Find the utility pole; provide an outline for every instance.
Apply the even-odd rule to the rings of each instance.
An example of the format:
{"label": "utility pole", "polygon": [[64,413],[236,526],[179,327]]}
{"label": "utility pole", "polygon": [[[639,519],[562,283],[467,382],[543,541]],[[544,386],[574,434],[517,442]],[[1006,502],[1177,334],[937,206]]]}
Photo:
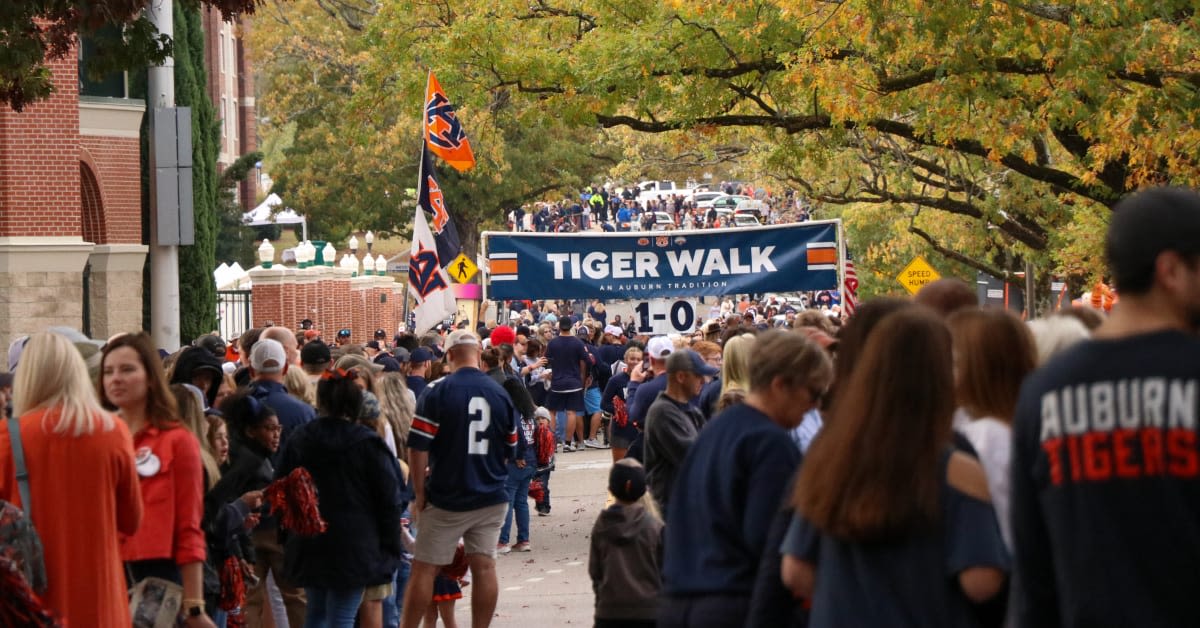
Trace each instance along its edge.
{"label": "utility pole", "polygon": [[[158,181],[155,164],[150,162],[150,217],[151,303],[151,336],[156,347],[174,352],[180,345],[180,314],[179,253],[178,244],[160,244],[158,207],[157,198]],[[174,57],[167,57],[161,65],[149,67],[148,74],[147,114],[152,116],[155,109],[175,108]],[[173,38],[173,0],[147,0],[147,14],[159,33]],[[151,133],[156,134],[152,123]],[[151,146],[155,142],[151,136]]]}

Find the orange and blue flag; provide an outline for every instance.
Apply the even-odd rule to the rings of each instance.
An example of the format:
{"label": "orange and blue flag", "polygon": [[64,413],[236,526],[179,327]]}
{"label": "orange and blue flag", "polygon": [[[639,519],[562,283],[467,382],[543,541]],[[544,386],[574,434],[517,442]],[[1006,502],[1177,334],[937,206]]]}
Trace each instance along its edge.
{"label": "orange and blue flag", "polygon": [[461,252],[461,242],[454,223],[449,214],[444,195],[438,182],[429,145],[422,147],[422,158],[418,186],[418,206],[431,214],[430,224],[436,243],[439,258],[444,265],[450,264]]}
{"label": "orange and blue flag", "polygon": [[425,96],[424,131],[426,144],[436,154],[461,173],[473,168],[476,163],[470,143],[453,107],[434,75],[430,71]]}

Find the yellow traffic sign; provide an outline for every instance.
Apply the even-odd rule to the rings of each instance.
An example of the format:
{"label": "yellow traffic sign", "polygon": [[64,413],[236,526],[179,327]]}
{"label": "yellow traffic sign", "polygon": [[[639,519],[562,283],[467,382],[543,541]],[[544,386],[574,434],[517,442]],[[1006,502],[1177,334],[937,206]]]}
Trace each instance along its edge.
{"label": "yellow traffic sign", "polygon": [[914,296],[921,288],[927,284],[940,279],[940,274],[921,256],[917,256],[905,267],[897,277],[897,281]]}
{"label": "yellow traffic sign", "polygon": [[478,271],[477,265],[469,258],[464,254],[459,254],[446,269],[451,278],[458,283],[467,283],[475,276]]}

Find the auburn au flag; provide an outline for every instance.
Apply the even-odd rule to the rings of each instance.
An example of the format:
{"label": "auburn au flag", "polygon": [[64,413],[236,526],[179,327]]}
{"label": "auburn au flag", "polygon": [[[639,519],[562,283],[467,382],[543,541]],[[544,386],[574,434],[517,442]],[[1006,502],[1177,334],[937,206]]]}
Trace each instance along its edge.
{"label": "auburn au flag", "polygon": [[437,181],[429,146],[427,144],[422,151],[422,163],[418,186],[418,205],[433,216],[431,226],[439,258],[445,264],[450,264],[461,252],[461,244],[456,228],[450,218],[443,194]]}
{"label": "auburn au flag", "polygon": [[413,239],[409,267],[409,278],[411,293],[417,303],[414,313],[415,317],[414,333],[419,336],[456,312],[456,302],[447,276],[440,261],[436,244],[423,211],[419,209],[415,213]]}
{"label": "auburn au flag", "polygon": [[838,222],[826,221],[770,226],[689,231],[614,233],[485,233],[490,297],[496,299],[604,298],[613,299],[639,299],[838,289]]}
{"label": "auburn au flag", "polygon": [[446,161],[458,171],[464,172],[475,166],[475,159],[468,139],[455,111],[434,75],[431,71],[428,76],[427,88],[425,96],[425,128],[424,133],[427,146],[437,155]]}

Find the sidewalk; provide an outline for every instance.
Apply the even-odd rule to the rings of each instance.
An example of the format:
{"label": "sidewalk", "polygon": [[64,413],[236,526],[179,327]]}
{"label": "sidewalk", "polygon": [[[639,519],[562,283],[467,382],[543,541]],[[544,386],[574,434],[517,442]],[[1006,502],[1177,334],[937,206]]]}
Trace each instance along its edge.
{"label": "sidewalk", "polygon": [[[497,628],[547,626],[592,626],[594,601],[587,565],[591,529],[605,502],[608,471],[611,465],[611,450],[587,450],[580,452],[558,454],[556,470],[550,478],[552,513],[549,517],[538,517],[531,506],[531,552],[497,556],[500,594],[493,626]],[[470,626],[470,586],[456,606],[456,618],[461,626]],[[515,522],[511,539],[515,542]]]}

